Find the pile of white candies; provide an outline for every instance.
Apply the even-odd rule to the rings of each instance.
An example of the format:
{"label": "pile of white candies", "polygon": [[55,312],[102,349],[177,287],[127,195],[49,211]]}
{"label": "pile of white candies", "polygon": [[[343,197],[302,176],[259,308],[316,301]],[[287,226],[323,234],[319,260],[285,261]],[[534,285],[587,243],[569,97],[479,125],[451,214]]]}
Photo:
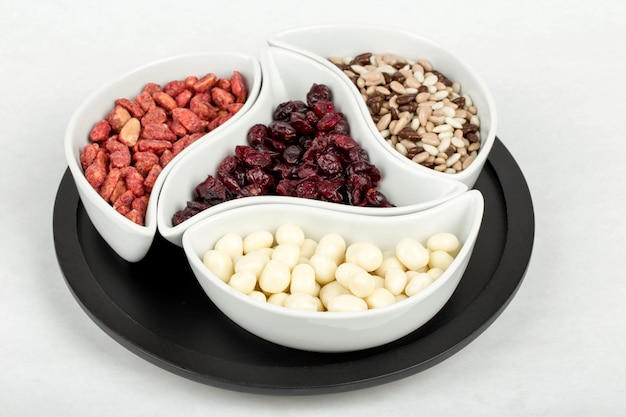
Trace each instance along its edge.
{"label": "pile of white candies", "polygon": [[203,257],[203,263],[219,278],[237,290],[261,301],[289,308],[312,311],[359,311],[387,306],[418,293],[440,277],[453,261],[461,246],[457,237],[453,234],[445,232],[434,234],[427,241],[425,246],[413,238],[404,238],[398,241],[394,250],[384,251],[370,242],[358,242],[347,245],[343,237],[334,233],[326,234],[318,241],[305,237],[304,231],[296,224],[282,224],[273,234],[266,230],[257,230],[243,237],[235,233],[228,233],[219,239],[212,250],[207,251]]}

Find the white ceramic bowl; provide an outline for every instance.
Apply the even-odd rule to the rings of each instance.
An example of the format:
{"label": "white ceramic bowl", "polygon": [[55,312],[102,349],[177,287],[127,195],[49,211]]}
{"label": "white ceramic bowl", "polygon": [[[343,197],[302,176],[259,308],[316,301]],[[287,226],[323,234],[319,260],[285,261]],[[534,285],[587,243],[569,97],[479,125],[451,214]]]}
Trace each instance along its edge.
{"label": "white ceramic bowl", "polygon": [[[268,43],[273,46],[284,48],[300,53],[320,63],[343,77],[344,81],[349,84],[369,128],[390,153],[404,165],[408,165],[419,171],[433,171],[436,175],[451,177],[466,184],[468,188],[472,188],[486,162],[496,136],[497,119],[495,105],[491,94],[486,85],[474,71],[453,53],[434,41],[410,32],[391,27],[364,25],[324,25],[293,29],[275,34],[268,38]],[[372,120],[368,109],[359,92],[352,83],[335,65],[327,60],[331,57],[352,57],[365,52],[381,54],[393,53],[408,59],[424,58],[429,60],[435,69],[446,75],[450,80],[461,83],[463,93],[468,93],[479,112],[480,122],[481,147],[475,160],[468,168],[455,174],[440,173],[415,163],[402,155],[386,143]]]}
{"label": "white ceramic bowl", "polygon": [[[257,97],[261,86],[261,71],[259,62],[248,55],[226,52],[207,52],[180,56],[154,62],[138,69],[109,84],[103,86],[86,99],[74,113],[67,127],[64,141],[65,155],[83,205],[95,227],[112,249],[127,261],[134,262],[143,258],[149,249],[157,230],[156,211],[157,206],[156,202],[163,181],[176,161],[204,140],[226,129],[240,118],[251,108]],[[95,123],[104,118],[113,109],[115,100],[119,98],[133,99],[143,88],[146,83],[151,82],[162,84],[174,80],[181,80],[190,75],[202,76],[210,72],[214,73],[219,77],[230,77],[234,69],[241,72],[247,85],[249,95],[244,107],[227,122],[190,146],[178,155],[160,174],[151,194],[145,219],[145,226],[141,226],[129,220],[114,210],[90,185],[86,179],[80,163],[80,154],[82,149],[88,142],[88,136]]]}
{"label": "white ceramic bowl", "polygon": [[[366,125],[348,85],[336,73],[304,56],[284,49],[270,47],[263,51],[261,58],[263,82],[259,96],[252,109],[238,120],[237,124],[216,134],[179,160],[165,180],[162,188],[157,210],[159,233],[168,240],[180,246],[184,231],[208,216],[243,205],[267,203],[278,203],[288,201],[313,207],[332,207],[336,210],[354,213],[380,215],[395,215],[430,208],[468,190],[463,183],[439,176],[427,170],[419,171],[397,159],[383,149],[385,145],[376,140]],[[350,135],[368,152],[371,162],[377,166],[382,176],[379,189],[397,207],[389,208],[358,207],[292,197],[270,196],[256,196],[227,201],[209,208],[176,226],[172,226],[172,216],[179,210],[183,209],[192,196],[193,189],[210,174],[215,175],[218,164],[225,157],[233,153],[236,145],[246,144],[247,131],[256,123],[270,124],[276,105],[289,100],[305,100],[306,94],[314,83],[327,85],[332,89],[334,105],[347,117],[351,130]]]}
{"label": "white ceramic bowl", "polygon": [[[288,204],[266,204],[240,207],[214,215],[193,226],[183,235],[183,248],[194,273],[204,290],[217,307],[239,326],[260,337],[278,344],[298,349],[325,352],[353,351],[382,345],[409,334],[430,320],[447,302],[460,282],[472,253],[482,220],[484,205],[482,194],[477,190],[472,190],[426,211],[381,217],[342,212],[330,209]],[[455,234],[463,245],[452,264],[437,280],[413,296],[385,307],[358,312],[315,312],[296,310],[259,301],[234,289],[211,272],[202,262],[203,256],[222,235],[233,232],[242,235],[261,229],[273,232],[280,224],[297,223],[307,236],[316,240],[327,233],[339,233],[348,242],[369,241],[381,248],[393,248],[402,237],[411,237],[424,242],[434,233],[447,231]]]}

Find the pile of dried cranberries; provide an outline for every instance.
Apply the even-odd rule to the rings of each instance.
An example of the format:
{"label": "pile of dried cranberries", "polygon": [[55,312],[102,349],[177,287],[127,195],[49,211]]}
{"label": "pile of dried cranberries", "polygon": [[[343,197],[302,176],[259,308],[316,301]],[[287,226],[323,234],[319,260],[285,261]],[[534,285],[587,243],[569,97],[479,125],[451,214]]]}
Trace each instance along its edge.
{"label": "pile of dried cranberries", "polygon": [[306,102],[294,100],[279,104],[273,112],[273,120],[269,125],[257,124],[250,128],[247,135],[248,145],[237,145],[233,154],[223,159],[217,169],[217,176],[210,175],[195,187],[193,200],[187,202],[186,207],[173,215],[172,224],[177,225],[209,207],[233,199],[251,196],[266,195],[291,196],[357,206],[386,207],[394,206],[377,189],[381,176],[379,170],[371,163],[365,150],[350,136],[349,125],[343,114],[337,111],[332,101],[332,93],[328,86],[314,83],[306,96]]}

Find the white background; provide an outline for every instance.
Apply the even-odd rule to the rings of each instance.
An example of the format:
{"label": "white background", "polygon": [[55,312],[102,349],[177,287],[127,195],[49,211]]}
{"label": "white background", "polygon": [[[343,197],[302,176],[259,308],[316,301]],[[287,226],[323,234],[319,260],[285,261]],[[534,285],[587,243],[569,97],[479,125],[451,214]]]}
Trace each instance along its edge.
{"label": "white background", "polygon": [[[624,121],[626,116],[626,3],[622,1],[423,1],[413,0],[341,2],[335,0],[293,1],[85,1],[3,0],[0,5],[0,216],[0,416],[169,416],[174,415],[341,416],[545,416],[617,416],[626,414],[626,263],[624,253],[626,186]],[[533,257],[520,291],[497,321],[465,349],[431,369],[386,385],[339,394],[298,397],[262,396],[228,391],[186,380],[142,360],[109,337],[88,318],[69,292],[56,261],[52,238],[52,210],[57,188],[66,167],[62,147],[64,129],[73,111],[95,88],[143,64],[168,56],[213,49],[230,49],[256,55],[270,33],[303,25],[352,22],[394,25],[434,38],[460,55],[484,78],[494,95],[499,111],[499,136],[521,166],[529,184],[535,205],[536,235]]]}

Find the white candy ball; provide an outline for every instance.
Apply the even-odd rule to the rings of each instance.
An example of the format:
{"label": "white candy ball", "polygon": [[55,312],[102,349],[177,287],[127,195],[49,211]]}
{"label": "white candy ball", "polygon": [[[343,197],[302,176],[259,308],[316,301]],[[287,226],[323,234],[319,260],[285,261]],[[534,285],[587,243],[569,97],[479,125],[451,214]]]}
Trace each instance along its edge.
{"label": "white candy ball", "polygon": [[203,258],[203,262],[205,266],[219,278],[227,283],[233,273],[233,262],[229,255],[225,252],[220,250],[209,250],[204,254]]}
{"label": "white candy ball", "polygon": [[410,238],[403,238],[396,244],[396,256],[408,269],[417,270],[427,265],[429,260],[429,254],[426,248],[417,240]]}

